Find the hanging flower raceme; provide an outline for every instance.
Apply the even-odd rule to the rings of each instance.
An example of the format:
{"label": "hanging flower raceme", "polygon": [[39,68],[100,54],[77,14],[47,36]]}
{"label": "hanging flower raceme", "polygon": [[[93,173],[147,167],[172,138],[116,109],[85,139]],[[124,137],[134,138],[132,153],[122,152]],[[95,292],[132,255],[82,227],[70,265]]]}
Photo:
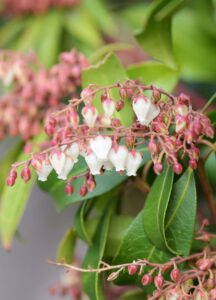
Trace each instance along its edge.
{"label": "hanging flower raceme", "polygon": [[9,15],[13,14],[17,15],[22,14],[27,14],[31,13],[38,14],[43,13],[47,11],[52,8],[68,8],[73,7],[79,4],[80,0],[36,0],[38,1],[30,0],[18,0],[20,1],[14,0],[5,0],[1,1],[3,2],[5,13],[9,14]]}
{"label": "hanging flower raceme", "polygon": [[[49,115],[46,119],[45,130],[50,138],[50,147],[35,155],[26,162],[13,164],[11,172],[8,178],[8,184],[12,186],[16,179],[14,173],[17,167],[21,165],[32,166],[37,172],[39,180],[45,181],[52,169],[54,169],[59,179],[67,180],[65,191],[70,196],[73,192],[72,182],[75,178],[84,177],[84,181],[79,193],[84,197],[88,191],[93,191],[96,185],[94,175],[101,175],[108,170],[135,177],[143,161],[143,154],[140,150],[140,145],[147,145],[153,162],[153,168],[156,174],[160,174],[163,169],[163,160],[166,160],[176,174],[181,174],[183,170],[182,162],[186,157],[191,168],[195,169],[200,156],[198,145],[202,143],[210,143],[205,137],[212,138],[214,134],[213,128],[209,120],[204,114],[192,110],[189,98],[183,94],[176,97],[164,91],[153,86],[146,86],[131,80],[106,87],[89,86],[82,91],[80,99],[74,99],[63,109]],[[122,126],[119,111],[124,112],[125,102],[131,102],[131,111],[134,115],[134,120],[130,127]],[[71,171],[82,155],[87,165],[85,173],[75,176],[70,176]],[[119,91],[119,97],[117,101],[111,98],[110,93],[113,89]],[[96,106],[95,101],[97,96],[101,96],[101,107]],[[104,117],[109,118],[109,123],[104,124]],[[26,182],[29,175],[26,170],[24,178]]]}
{"label": "hanging flower raceme", "polygon": [[[49,70],[40,65],[35,55],[31,53],[26,55],[19,53],[5,50],[0,52],[0,78],[4,85],[11,86],[10,92],[7,92],[0,97],[0,139],[8,135],[20,135],[25,141],[38,134],[40,127],[41,121],[43,121],[47,112],[52,111],[63,105],[61,101],[64,97],[70,97],[76,94],[77,89],[81,84],[81,71],[87,64],[85,57],[74,50],[60,54],[59,63],[55,65]],[[47,133],[51,134],[54,123],[50,122],[46,129]]]}

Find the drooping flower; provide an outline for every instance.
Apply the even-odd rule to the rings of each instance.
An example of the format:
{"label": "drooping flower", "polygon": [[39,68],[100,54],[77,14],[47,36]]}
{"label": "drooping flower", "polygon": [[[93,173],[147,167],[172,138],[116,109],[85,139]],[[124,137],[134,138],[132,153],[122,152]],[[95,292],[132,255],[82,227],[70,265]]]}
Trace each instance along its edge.
{"label": "drooping flower", "polygon": [[151,102],[151,100],[144,96],[137,96],[139,97],[135,97],[133,101],[133,109],[137,117],[137,118],[141,125],[143,125],[148,126],[151,121],[159,115],[160,111],[160,110],[159,106],[156,105]]}
{"label": "drooping flower", "polygon": [[85,160],[89,168],[92,175],[98,175],[100,174],[100,170],[103,164],[104,163],[100,160],[98,160],[98,159],[94,152],[90,151],[92,152],[87,153],[85,156]]}
{"label": "drooping flower", "polygon": [[72,143],[69,147],[67,147],[65,151],[66,155],[67,155],[72,158],[75,163],[78,161],[78,157],[80,152],[79,145],[77,142]]}
{"label": "drooping flower", "polygon": [[95,106],[91,105],[92,104],[87,104],[82,110],[82,114],[86,124],[91,128],[94,127],[98,114],[98,112]]}
{"label": "drooping flower", "polygon": [[112,164],[115,168],[117,172],[122,171],[124,171],[126,167],[126,162],[128,154],[128,151],[126,147],[124,146],[119,145],[115,145],[110,151],[108,157]]}
{"label": "drooping flower", "polygon": [[65,164],[66,156],[63,151],[58,150],[54,150],[50,155],[49,158],[52,166],[55,171],[56,171],[57,175],[60,175],[63,170]]}
{"label": "drooping flower", "polygon": [[101,160],[106,161],[108,158],[108,154],[111,148],[112,144],[112,139],[109,137],[99,135],[94,138],[90,139],[90,147],[100,161]]}
{"label": "drooping flower", "polygon": [[48,180],[47,179],[47,178],[53,169],[53,168],[48,159],[42,158],[34,158],[33,160],[32,158],[31,164],[36,171],[36,172],[38,176],[38,180],[43,182]]}
{"label": "drooping flower", "polygon": [[126,164],[127,175],[130,176],[136,176],[136,173],[141,164],[142,160],[142,156],[140,152],[133,150],[129,152],[128,155],[127,159]]}
{"label": "drooping flower", "polygon": [[74,165],[74,160],[70,157],[66,155],[65,160],[65,162],[63,167],[61,171],[58,175],[58,179],[66,180]]}
{"label": "drooping flower", "polygon": [[105,116],[108,117],[112,117],[113,114],[115,110],[116,106],[115,100],[114,102],[112,99],[108,98],[102,101],[102,105],[104,112]]}

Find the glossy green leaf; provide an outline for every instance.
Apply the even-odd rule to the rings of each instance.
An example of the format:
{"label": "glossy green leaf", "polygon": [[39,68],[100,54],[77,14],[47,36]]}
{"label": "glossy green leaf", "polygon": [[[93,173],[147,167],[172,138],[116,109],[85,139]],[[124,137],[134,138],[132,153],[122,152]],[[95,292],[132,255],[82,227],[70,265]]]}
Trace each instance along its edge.
{"label": "glossy green leaf", "polygon": [[[107,192],[117,186],[128,178],[127,176],[121,175],[113,171],[107,171],[103,173],[103,175],[95,175],[96,184],[96,188],[93,192],[89,193],[84,197],[80,196],[79,191],[80,188],[83,183],[83,178],[79,178],[73,181],[74,192],[71,196],[67,196],[64,192],[66,182],[58,179],[54,171],[53,171],[46,182],[37,182],[42,190],[49,192],[52,196],[56,204],[56,207],[60,210],[64,208],[68,205],[75,202],[81,201],[98,196]],[[74,167],[70,175],[75,176],[82,174],[87,170],[87,166],[83,158],[81,156],[78,163]],[[143,164],[149,160],[150,156],[147,148],[144,146],[139,148],[139,152],[143,153]]]}
{"label": "glossy green leaf", "polygon": [[142,63],[130,66],[127,70],[128,74],[131,79],[138,79],[145,83],[146,84],[153,84],[158,87],[160,87],[166,90],[167,91],[172,91],[177,83],[178,81],[179,75],[179,71],[164,64],[158,62],[152,61],[150,62]]}
{"label": "glossy green leaf", "polygon": [[22,31],[25,27],[26,23],[22,18],[16,18],[12,20],[9,21],[11,22],[7,22],[3,25],[1,25],[0,32],[0,47],[3,48],[10,48],[13,44],[17,37]]}
{"label": "glossy green leaf", "polygon": [[180,255],[186,256],[189,255],[191,247],[194,234],[194,230],[196,213],[196,187],[193,172],[189,167],[173,186],[167,211],[165,228],[166,236],[169,246],[173,249]]}
{"label": "glossy green leaf", "polygon": [[[18,225],[24,212],[24,211],[36,177],[35,173],[33,171],[31,180],[26,183],[20,178],[20,170],[18,170],[18,176],[16,182],[16,184],[12,187],[5,186],[5,187],[2,193],[1,200],[0,223],[0,228],[2,243],[5,249],[8,250],[10,249],[12,241]],[[22,161],[26,159],[26,155],[22,153],[18,158],[19,161]]]}
{"label": "glossy green leaf", "polygon": [[163,171],[155,180],[147,197],[145,204],[144,211],[143,215],[144,229],[148,237],[152,242],[155,246],[162,250],[170,251],[171,250],[167,242],[165,234],[165,220],[166,214],[171,192],[173,181],[173,173],[172,168],[166,165]]}
{"label": "glossy green leaf", "polygon": [[[119,247],[119,248],[112,263],[114,265],[116,264],[129,263],[139,259],[146,259],[152,262],[160,262],[162,263],[168,261],[172,257],[170,253],[161,251],[154,246],[147,236],[144,230],[143,221],[143,209],[129,226],[127,231],[123,238],[123,240]],[[136,284],[140,285],[140,275],[129,276],[126,272],[125,274],[120,275],[116,282],[116,283],[121,284]]]}
{"label": "glossy green leaf", "polygon": [[[110,221],[114,211],[116,203],[115,199],[111,199],[106,208],[97,227],[93,240],[92,246],[90,246],[84,259],[83,266],[85,269],[90,267],[94,268],[98,268],[103,257],[106,244]],[[89,297],[91,299],[97,300],[101,300],[105,299],[103,293],[102,274],[97,272],[92,273],[82,273],[83,288],[86,293]]]}
{"label": "glossy green leaf", "polygon": [[56,256],[56,260],[59,262],[64,262],[69,264],[73,262],[75,249],[76,244],[76,240],[77,236],[76,231],[72,228],[70,229],[68,229],[62,239],[59,245]]}
{"label": "glossy green leaf", "polygon": [[119,299],[120,300],[141,300],[145,299],[147,295],[142,291],[138,290],[140,291],[136,291],[132,290],[134,291],[130,291],[123,294]]}
{"label": "glossy green leaf", "polygon": [[180,11],[175,17],[173,21],[173,37],[174,51],[181,68],[181,72],[183,79],[191,81],[207,81],[215,82],[216,78],[216,66],[215,61],[216,45],[216,41],[215,36],[209,33],[202,27],[202,23],[199,14],[197,14],[195,9],[189,7]]}
{"label": "glossy green leaf", "polygon": [[[116,57],[116,56],[112,54],[106,57],[103,61],[98,64],[94,66],[90,67],[83,72],[83,86],[85,87],[90,84],[95,84],[99,86],[106,86],[114,84],[118,82],[124,82],[129,78],[123,66],[120,62]],[[115,112],[115,117],[120,119],[124,126],[129,126],[132,124],[134,116],[133,111],[131,107],[131,103],[127,100],[123,109],[119,112]],[[99,93],[95,99],[94,103],[100,112],[102,112],[101,102]],[[113,99],[118,100],[119,98],[119,94],[117,90],[113,90],[109,93]]]}

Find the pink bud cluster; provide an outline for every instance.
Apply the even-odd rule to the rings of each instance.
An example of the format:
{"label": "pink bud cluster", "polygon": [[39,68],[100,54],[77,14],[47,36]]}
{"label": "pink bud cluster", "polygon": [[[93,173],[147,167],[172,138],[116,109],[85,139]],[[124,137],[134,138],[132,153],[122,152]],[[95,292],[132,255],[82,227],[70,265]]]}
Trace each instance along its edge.
{"label": "pink bud cluster", "polygon": [[48,110],[52,111],[62,105],[61,101],[63,97],[70,97],[76,94],[77,89],[81,84],[81,71],[87,64],[85,57],[74,50],[60,54],[59,63],[55,65],[49,70],[39,64],[34,54],[26,55],[11,51],[0,51],[0,78],[4,85],[8,85],[12,88],[0,97],[0,140],[7,135],[15,136],[20,135],[23,140],[27,140],[39,133],[40,126]]}
{"label": "pink bud cluster", "polygon": [[[138,170],[142,163],[142,154],[139,150],[140,145],[147,145],[153,161],[155,174],[160,174],[163,169],[162,160],[166,160],[176,174],[181,174],[183,170],[182,159],[188,157],[190,166],[195,170],[200,154],[198,146],[204,141],[205,136],[209,138],[213,137],[214,132],[209,120],[206,116],[192,109],[189,98],[183,94],[177,97],[169,94],[164,91],[153,86],[147,86],[131,80],[124,83],[119,83],[106,87],[89,86],[82,91],[81,98],[71,100],[68,106],[61,110],[48,116],[45,123],[45,130],[50,138],[50,146],[41,153],[33,156],[25,163],[32,166],[38,174],[40,180],[45,181],[53,168],[59,179],[68,180],[65,190],[68,195],[72,195],[73,189],[71,182],[74,178],[69,176],[71,171],[81,156],[85,159],[88,169],[84,175],[85,179],[79,194],[85,196],[88,191],[92,191],[95,186],[94,176],[102,174],[106,170],[112,170],[128,176],[136,176]],[[124,114],[125,102],[131,102],[131,111],[134,115],[134,122],[128,127],[122,126],[120,112]],[[112,90],[119,91],[119,100],[114,100],[111,95]],[[101,106],[95,105],[97,97],[101,97]],[[22,164],[13,164],[13,168]]]}
{"label": "pink bud cluster", "polygon": [[17,15],[20,14],[27,14],[31,13],[38,14],[43,13],[47,11],[52,8],[68,8],[73,7],[79,4],[80,0],[36,0],[38,1],[30,0],[18,0],[20,1],[14,0],[3,0],[5,12],[10,15],[13,14]]}

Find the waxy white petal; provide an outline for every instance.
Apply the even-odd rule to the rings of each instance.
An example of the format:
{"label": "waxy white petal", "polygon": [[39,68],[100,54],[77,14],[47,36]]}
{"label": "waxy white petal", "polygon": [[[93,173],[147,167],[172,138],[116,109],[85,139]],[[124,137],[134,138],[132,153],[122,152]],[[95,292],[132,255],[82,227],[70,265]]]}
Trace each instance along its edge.
{"label": "waxy white petal", "polygon": [[47,180],[47,178],[51,172],[53,168],[50,163],[44,160],[41,163],[40,170],[38,169],[36,169],[36,172],[38,176],[38,180],[43,182]]}
{"label": "waxy white petal", "polygon": [[66,156],[64,165],[61,171],[58,175],[58,179],[66,180],[74,165],[74,160],[71,158],[67,156]]}
{"label": "waxy white petal", "polygon": [[97,110],[93,105],[89,104],[85,106],[82,110],[82,114],[86,124],[90,127],[94,127],[98,114],[98,111]]}
{"label": "waxy white petal", "polygon": [[128,152],[127,148],[124,146],[120,146],[114,147],[110,150],[109,155],[109,159],[115,168],[117,172],[125,170],[126,166],[126,163]]}
{"label": "waxy white petal", "polygon": [[59,175],[62,171],[65,163],[66,157],[66,156],[63,152],[59,151],[55,151],[51,153],[49,157],[51,164],[53,168],[56,172]]}
{"label": "waxy white petal", "polygon": [[86,153],[85,158],[86,162],[89,168],[92,175],[98,175],[100,174],[100,170],[103,164],[104,163],[100,160],[98,160],[97,156],[92,152],[91,152],[87,154]]}
{"label": "waxy white petal", "polygon": [[110,151],[112,144],[112,140],[110,137],[102,136],[98,136],[92,139],[90,139],[90,147],[91,149],[95,154],[99,160],[103,160],[103,161],[107,160],[109,151]]}
{"label": "waxy white petal", "polygon": [[137,171],[141,164],[142,160],[142,156],[140,152],[134,151],[132,149],[132,151],[128,153],[127,162],[126,160],[126,165],[127,175],[130,176],[136,176]]}

